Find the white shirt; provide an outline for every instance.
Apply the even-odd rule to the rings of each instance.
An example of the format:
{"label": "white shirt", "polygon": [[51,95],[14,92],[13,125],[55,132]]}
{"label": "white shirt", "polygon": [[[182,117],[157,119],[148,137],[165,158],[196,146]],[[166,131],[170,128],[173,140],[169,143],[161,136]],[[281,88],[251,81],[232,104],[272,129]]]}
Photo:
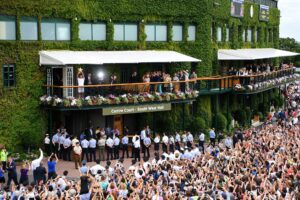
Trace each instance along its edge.
{"label": "white shirt", "polygon": [[136,140],[134,143],[134,148],[140,148],[140,140]]}
{"label": "white shirt", "polygon": [[192,134],[188,134],[187,140],[190,142],[193,142],[193,135]]}
{"label": "white shirt", "polygon": [[205,139],[205,134],[203,133],[201,133],[199,137],[199,140],[203,142]]}
{"label": "white shirt", "polygon": [[146,132],[147,131],[143,130],[141,132],[140,138],[141,136],[141,140],[144,140],[146,136]]}
{"label": "white shirt", "polygon": [[120,144],[120,140],[117,136],[114,140],[114,146],[118,146]]}
{"label": "white shirt", "polygon": [[162,139],[163,143],[168,144],[168,139],[169,141],[168,136],[165,135],[165,137],[164,135]]}
{"label": "white shirt", "polygon": [[132,141],[133,144],[137,139],[137,136],[135,136],[137,135],[133,136]]}
{"label": "white shirt", "polygon": [[71,142],[70,138],[68,138],[64,140],[63,146],[67,148],[71,146],[72,142]]}
{"label": "white shirt", "polygon": [[55,134],[52,138],[52,143],[58,143],[58,134]]}
{"label": "white shirt", "polygon": [[32,161],[31,165],[31,169],[34,170],[38,167],[39,167],[41,162],[43,158],[43,152],[44,151],[40,150],[40,157],[39,158]]}
{"label": "white shirt", "polygon": [[98,164],[93,166],[90,168],[90,171],[92,175],[96,175],[100,169],[102,172],[106,170],[105,167],[102,166]]}
{"label": "white shirt", "polygon": [[50,144],[50,140],[48,136],[44,139],[44,144]]}
{"label": "white shirt", "polygon": [[160,142],[160,138],[159,137],[155,137],[154,142],[155,143],[159,143]]}
{"label": "white shirt", "polygon": [[231,138],[226,138],[224,144],[225,142],[225,146],[229,148],[233,147],[232,146],[232,142]]}
{"label": "white shirt", "polygon": [[114,141],[110,138],[109,137],[106,141],[106,145],[112,148],[114,144]]}
{"label": "white shirt", "polygon": [[124,136],[122,139],[122,144],[127,145],[128,143],[128,136]]}
{"label": "white shirt", "polygon": [[175,137],[175,141],[178,142],[182,141],[181,140],[180,135],[177,133]]}
{"label": "white shirt", "polygon": [[147,146],[151,145],[151,139],[148,137],[146,137],[143,142],[145,146]]}
{"label": "white shirt", "polygon": [[89,140],[89,148],[96,148],[96,144],[98,142],[93,138]]}
{"label": "white shirt", "polygon": [[169,139],[169,144],[174,144],[175,141],[173,136],[172,135]]}
{"label": "white shirt", "polygon": [[65,138],[62,134],[61,136],[59,136],[58,140],[60,145],[61,143],[63,146]]}
{"label": "white shirt", "polygon": [[88,148],[89,146],[89,142],[85,139],[83,140],[82,140],[81,144],[82,148]]}

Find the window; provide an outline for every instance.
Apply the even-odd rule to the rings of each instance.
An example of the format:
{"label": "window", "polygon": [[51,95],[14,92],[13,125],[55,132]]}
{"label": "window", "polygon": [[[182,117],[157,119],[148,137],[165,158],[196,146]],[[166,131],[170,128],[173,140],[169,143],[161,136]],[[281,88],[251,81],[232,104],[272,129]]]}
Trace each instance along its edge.
{"label": "window", "polygon": [[229,42],[230,37],[229,33],[230,35],[230,31],[228,27],[226,29],[226,42]]}
{"label": "window", "polygon": [[38,28],[37,19],[33,18],[26,17],[22,17],[20,21],[20,28],[21,36],[21,40],[38,40]]}
{"label": "window", "polygon": [[173,25],[173,36],[172,40],[175,41],[182,41],[183,39],[183,29],[182,25]]}
{"label": "window", "polygon": [[219,27],[217,29],[217,41],[220,42],[222,41],[222,29],[223,28]]}
{"label": "window", "polygon": [[82,40],[96,40],[100,41],[102,40],[106,40],[106,25],[103,23],[94,23],[96,24],[88,23],[80,23],[79,26],[79,38]]}
{"label": "window", "polygon": [[196,26],[195,25],[191,25],[189,26],[188,27],[188,36],[187,40],[190,41],[195,41],[196,39]]}
{"label": "window", "polygon": [[242,33],[242,39],[244,43],[246,40],[246,30],[244,29]]}
{"label": "window", "polygon": [[167,26],[162,24],[155,24],[151,25],[145,25],[145,32],[147,36],[146,41],[167,41]]}
{"label": "window", "polygon": [[252,29],[248,29],[247,32],[247,42],[252,42]]}
{"label": "window", "polygon": [[119,41],[137,41],[138,39],[138,25],[136,24],[115,24],[114,27],[114,40]]}
{"label": "window", "polygon": [[10,64],[7,64],[3,65],[3,83],[4,87],[11,87],[15,86],[15,65]]}
{"label": "window", "polygon": [[57,40],[59,41],[70,40],[70,22],[61,20],[42,20],[41,26],[42,36],[42,40]]}
{"label": "window", "polygon": [[16,24],[15,17],[7,16],[0,16],[0,40],[16,40]]}
{"label": "window", "polygon": [[265,42],[267,43],[269,40],[269,34],[268,29],[265,29]]}
{"label": "window", "polygon": [[255,35],[255,42],[258,42],[258,30],[256,30]]}

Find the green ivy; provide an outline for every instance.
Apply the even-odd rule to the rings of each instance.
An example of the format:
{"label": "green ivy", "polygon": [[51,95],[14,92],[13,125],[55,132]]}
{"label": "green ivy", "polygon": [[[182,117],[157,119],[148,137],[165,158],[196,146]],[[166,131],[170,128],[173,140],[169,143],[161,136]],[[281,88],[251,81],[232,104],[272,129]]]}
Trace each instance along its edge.
{"label": "green ivy", "polygon": [[[2,1],[0,5],[1,15],[9,15],[16,16],[17,41],[0,41],[0,66],[7,63],[16,63],[16,76],[17,84],[15,88],[7,89],[3,87],[2,76],[0,80],[0,141],[11,148],[15,148],[24,145],[37,145],[41,143],[43,133],[46,129],[46,115],[39,107],[39,98],[44,92],[41,86],[45,81],[45,72],[43,67],[39,67],[39,60],[38,51],[43,50],[112,50],[165,49],[177,51],[203,60],[196,67],[196,73],[200,76],[207,76],[218,73],[220,69],[217,59],[217,49],[222,48],[267,47],[278,47],[280,13],[278,9],[270,8],[270,22],[260,22],[258,18],[259,6],[245,1],[245,16],[241,18],[234,18],[230,16],[230,0],[187,0],[173,1],[151,0],[113,0],[53,0],[49,1],[23,0],[16,0],[12,1]],[[71,42],[60,42],[42,41],[40,23],[43,18],[59,18],[71,20]],[[100,21],[107,24],[107,41],[79,41],[79,21]],[[139,26],[139,40],[135,42],[117,42],[113,41],[114,30],[113,25],[115,21],[136,22]],[[30,42],[20,41],[20,16],[27,16],[36,17],[39,25],[38,41]],[[144,27],[147,22],[162,22],[168,24],[168,42],[146,42]],[[203,96],[195,103],[196,109],[196,117],[203,117],[206,121],[206,126],[210,127],[212,122],[211,103],[211,96]],[[166,115],[160,115],[157,120],[165,122],[175,122],[179,127],[181,108],[178,106]],[[251,26],[255,35],[255,30],[259,30],[258,43],[242,43],[242,30]],[[172,42],[172,23],[179,23],[183,25],[183,42]],[[188,35],[188,27],[191,23],[196,25],[196,41],[192,42],[187,41]],[[217,26],[222,27],[222,42],[216,42]],[[265,29],[271,30],[271,42],[265,42]],[[225,41],[226,35],[226,25],[230,30],[230,42]],[[249,13],[250,5],[254,5],[254,17],[250,18]],[[191,119],[189,110],[185,107],[188,120]],[[239,105],[237,100],[232,102],[236,109]],[[145,121],[151,122],[148,114]],[[213,36],[211,39],[211,29],[213,25]],[[114,72],[119,73],[118,69],[112,68]],[[147,67],[142,66],[143,70],[147,71]]]}

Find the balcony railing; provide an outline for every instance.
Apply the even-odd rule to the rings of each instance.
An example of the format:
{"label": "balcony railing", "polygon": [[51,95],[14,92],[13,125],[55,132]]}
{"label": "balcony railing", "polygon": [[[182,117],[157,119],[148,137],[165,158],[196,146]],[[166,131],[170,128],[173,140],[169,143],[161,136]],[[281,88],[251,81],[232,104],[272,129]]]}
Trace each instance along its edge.
{"label": "balcony railing", "polygon": [[[292,81],[298,80],[300,75],[294,73],[294,69],[285,69],[269,73],[247,76],[227,76],[223,77],[219,76],[203,77],[185,81],[158,82],[142,83],[101,84],[97,85],[71,86],[67,86],[45,85],[44,87],[47,89],[48,93],[40,98],[42,105],[50,107],[70,107],[97,106],[97,107],[127,104],[136,104],[164,102],[170,102],[174,103],[179,102],[183,102],[195,100],[200,95],[220,94],[233,91],[246,94],[258,92],[273,88]],[[84,95],[79,95],[78,90],[84,90]],[[71,93],[73,95],[66,96]]]}

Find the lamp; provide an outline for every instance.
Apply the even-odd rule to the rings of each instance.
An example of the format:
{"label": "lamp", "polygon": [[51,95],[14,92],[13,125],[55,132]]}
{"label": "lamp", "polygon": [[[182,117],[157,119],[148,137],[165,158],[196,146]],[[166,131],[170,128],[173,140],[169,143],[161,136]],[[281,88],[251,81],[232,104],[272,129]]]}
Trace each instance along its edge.
{"label": "lamp", "polygon": [[99,71],[97,75],[100,81],[103,81],[104,77],[104,73],[101,71]]}

